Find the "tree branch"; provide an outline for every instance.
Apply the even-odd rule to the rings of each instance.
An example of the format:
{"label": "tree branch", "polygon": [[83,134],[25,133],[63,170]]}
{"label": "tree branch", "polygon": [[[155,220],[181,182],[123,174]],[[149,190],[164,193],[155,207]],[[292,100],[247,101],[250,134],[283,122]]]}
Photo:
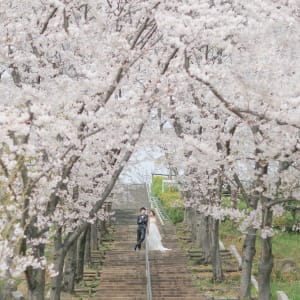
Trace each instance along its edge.
{"label": "tree branch", "polygon": [[7,178],[8,182],[8,186],[10,191],[15,199],[17,199],[17,196],[10,181],[10,177],[11,177],[9,173],[8,169],[2,159],[0,157],[0,165],[4,173],[4,174]]}
{"label": "tree branch", "polygon": [[106,104],[117,87],[124,75],[123,71],[126,63],[125,60],[122,65],[118,70],[113,83],[109,88],[106,94],[103,102],[102,105],[98,104],[95,110],[95,112],[99,111],[99,110],[103,104]]}
{"label": "tree branch", "polygon": [[[186,63],[185,66],[186,71],[189,76],[193,79],[208,87],[210,90],[215,96],[217,98],[223,103],[226,108],[237,116],[241,119],[244,120],[244,117],[238,109],[230,104],[217,90],[211,83],[191,73],[189,68],[189,64]],[[185,55],[187,55],[186,52]]]}
{"label": "tree branch", "polygon": [[138,40],[144,31],[147,27],[148,23],[150,19],[148,16],[145,21],[140,28],[137,33],[131,45],[130,49],[132,50],[134,49],[136,45]]}
{"label": "tree branch", "polygon": [[269,208],[275,205],[287,202],[295,201],[299,201],[300,203],[300,200],[293,197],[289,197],[287,198],[277,199],[265,205],[268,209]]}
{"label": "tree branch", "polygon": [[175,48],[166,62],[162,71],[161,70],[161,75],[164,75],[166,72],[172,59],[175,57],[179,49],[180,48]]}
{"label": "tree branch", "polygon": [[243,185],[240,180],[237,174],[235,173],[233,176],[234,180],[240,189],[243,196],[246,202],[248,207],[250,207],[250,204],[249,197],[245,190]]}
{"label": "tree branch", "polygon": [[63,12],[63,26],[66,33],[69,34],[68,28],[69,24],[69,15],[68,17],[65,9],[64,7]]}
{"label": "tree branch", "polygon": [[300,125],[295,124],[280,120],[276,118],[274,119],[268,117],[264,114],[248,109],[240,109],[239,107],[235,106],[226,100],[211,83],[191,73],[189,68],[189,64],[187,63],[188,59],[188,57],[186,51],[185,52],[185,62],[186,60],[185,67],[186,71],[189,76],[193,79],[203,84],[208,87],[211,92],[215,95],[215,97],[221,101],[227,109],[240,118],[240,119],[245,120],[243,114],[248,114],[257,117],[261,120],[271,121],[273,120],[279,125],[285,125],[294,127],[298,129],[300,129]]}
{"label": "tree branch", "polygon": [[55,7],[48,17],[44,24],[42,29],[40,33],[40,34],[44,34],[44,33],[46,30],[48,26],[49,22],[51,19],[52,18],[53,18],[58,8],[56,7]]}

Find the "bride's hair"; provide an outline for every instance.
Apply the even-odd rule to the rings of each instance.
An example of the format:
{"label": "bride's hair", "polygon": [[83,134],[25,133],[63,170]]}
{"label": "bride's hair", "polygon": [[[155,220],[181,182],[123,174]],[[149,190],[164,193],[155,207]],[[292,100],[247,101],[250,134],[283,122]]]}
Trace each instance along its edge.
{"label": "bride's hair", "polygon": [[155,211],[151,209],[150,212],[152,212],[153,216],[155,216]]}

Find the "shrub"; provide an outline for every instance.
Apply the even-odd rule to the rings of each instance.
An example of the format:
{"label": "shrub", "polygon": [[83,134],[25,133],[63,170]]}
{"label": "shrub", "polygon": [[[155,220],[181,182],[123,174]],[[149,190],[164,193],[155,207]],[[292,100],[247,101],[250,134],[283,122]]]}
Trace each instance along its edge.
{"label": "shrub", "polygon": [[[154,176],[152,179],[152,183],[151,190],[152,196],[159,197],[160,194],[166,192],[170,191],[169,190],[167,185],[164,186],[164,190],[162,193],[162,181],[167,179],[167,176]],[[177,186],[172,185],[172,192],[179,192],[179,190]]]}
{"label": "shrub", "polygon": [[159,198],[163,206],[170,218],[173,223],[176,224],[182,222],[184,218],[184,208],[183,197],[181,193],[179,192],[165,192],[159,194]]}
{"label": "shrub", "polygon": [[163,192],[165,193],[160,193],[159,196],[158,196],[162,203],[165,207],[183,207],[183,197],[181,193],[179,192]]}
{"label": "shrub", "polygon": [[298,231],[294,229],[300,226],[300,214],[297,214],[295,220],[294,220],[292,215],[291,212],[287,211],[282,215],[282,216],[274,218],[273,223],[274,228],[278,229],[282,231],[290,231],[288,232],[294,231]]}
{"label": "shrub", "polygon": [[170,218],[173,224],[175,224],[183,222],[184,218],[184,208],[182,207],[170,207],[165,209]]}
{"label": "shrub", "polygon": [[152,183],[151,190],[152,196],[157,197],[159,197],[159,195],[162,191],[162,180],[166,178],[162,176],[154,176],[152,179]]}
{"label": "shrub", "polygon": [[155,176],[153,178],[151,190],[153,196],[157,197],[161,202],[163,207],[173,223],[175,224],[183,221],[184,217],[184,205],[183,198],[182,194],[178,191],[178,187],[174,187],[173,186],[172,191],[168,191],[168,188],[166,187],[164,192],[162,192],[162,181],[166,178],[162,176]]}

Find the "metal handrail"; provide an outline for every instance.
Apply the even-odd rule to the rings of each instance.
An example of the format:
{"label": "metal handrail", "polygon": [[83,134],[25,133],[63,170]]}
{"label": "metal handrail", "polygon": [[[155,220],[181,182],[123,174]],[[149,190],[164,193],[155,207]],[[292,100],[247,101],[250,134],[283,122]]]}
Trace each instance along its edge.
{"label": "metal handrail", "polygon": [[162,205],[159,199],[155,197],[150,197],[151,207],[154,208],[159,218],[162,225],[164,225],[166,223],[172,223],[171,219],[170,218],[162,206]]}
{"label": "metal handrail", "polygon": [[[152,294],[151,277],[150,267],[149,258],[149,247],[148,234],[146,230],[146,249],[145,253],[146,269],[147,290],[147,300],[152,300]],[[151,204],[150,198],[151,199],[149,186],[148,186],[146,182],[145,186],[146,185],[147,194],[149,203]],[[147,229],[148,231],[148,228]]]}
{"label": "metal handrail", "polygon": [[151,277],[150,269],[149,256],[149,247],[147,235],[146,233],[146,249],[145,253],[146,267],[146,271],[147,289],[147,300],[152,300],[152,294]]}

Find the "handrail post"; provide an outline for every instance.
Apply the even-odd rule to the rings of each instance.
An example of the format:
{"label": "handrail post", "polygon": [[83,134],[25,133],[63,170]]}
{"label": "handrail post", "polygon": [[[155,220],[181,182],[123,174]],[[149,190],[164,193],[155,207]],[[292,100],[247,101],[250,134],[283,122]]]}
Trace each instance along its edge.
{"label": "handrail post", "polygon": [[[147,227],[146,234],[146,249],[145,253],[146,269],[147,290],[147,300],[152,300],[152,295],[151,276],[149,259],[149,248],[148,233],[148,229]],[[146,187],[148,199],[148,201],[151,206],[152,207],[150,191],[150,187],[149,187],[146,182]]]}
{"label": "handrail post", "polygon": [[148,234],[146,234],[146,249],[145,254],[146,266],[146,270],[147,288],[147,300],[152,300],[152,295],[151,278],[150,268],[149,257],[149,249],[148,238]]}

